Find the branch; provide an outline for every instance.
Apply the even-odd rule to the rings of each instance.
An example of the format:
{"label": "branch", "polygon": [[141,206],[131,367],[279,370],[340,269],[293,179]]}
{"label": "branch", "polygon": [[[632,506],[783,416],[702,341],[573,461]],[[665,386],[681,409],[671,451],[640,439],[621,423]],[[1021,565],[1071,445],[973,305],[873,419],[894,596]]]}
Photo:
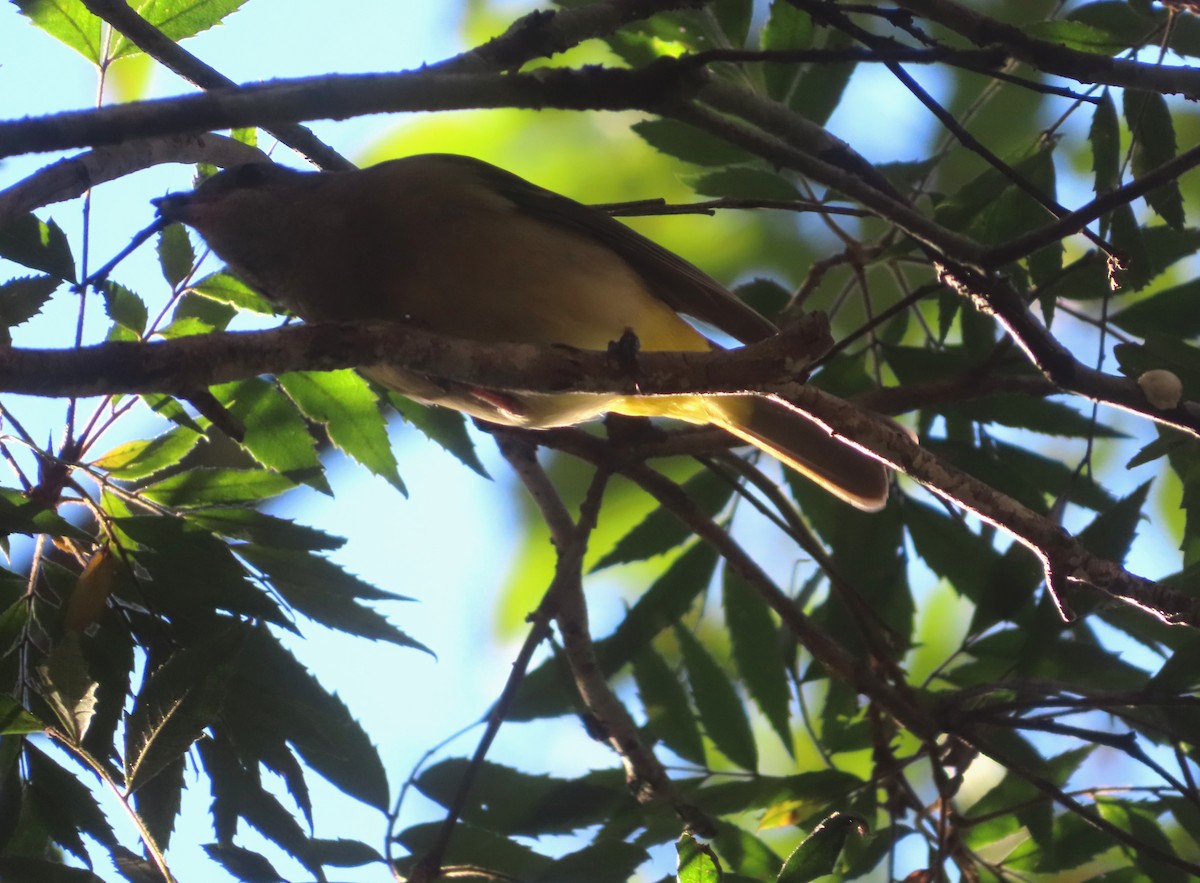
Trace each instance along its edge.
{"label": "branch", "polygon": [[764,377],[782,381],[802,371],[830,344],[825,318],[814,318],[768,340],[735,350],[704,353],[642,353],[636,356],[636,372],[631,372],[629,361],[600,352],[519,344],[481,344],[437,335],[395,323],[371,322],[310,324],[253,332],[218,332],[152,343],[110,342],[73,349],[0,348],[0,392],[59,397],[158,392],[180,395],[203,387],[262,374],[302,370],[328,370],[394,363],[425,375],[502,390],[553,393],[567,391],[640,395],[642,387],[733,393],[755,389]]}
{"label": "branch", "polygon": [[1193,100],[1200,98],[1200,68],[1170,66],[1117,59],[1107,55],[1077,50],[1030,36],[1017,27],[986,16],[952,0],[898,0],[897,5],[916,15],[938,23],[981,47],[1000,45],[1013,57],[1030,65],[1040,71],[1085,83],[1155,91],[1164,94],[1178,94]]}
{"label": "branch", "polygon": [[[237,86],[234,82],[188,52],[133,10],[125,0],[82,0],[83,5],[93,14],[105,21],[146,53],[183,78],[204,89],[226,89]],[[351,169],[354,165],[302,126],[284,123],[267,129],[279,141],[295,149],[323,168],[334,169]]]}
{"label": "branch", "polygon": [[0,122],[0,158],[22,154],[120,143],[131,139],[257,125],[269,127],[301,120],[342,119],[376,113],[512,107],[534,109],[552,107],[580,110],[656,110],[663,104],[681,100],[696,91],[706,78],[704,72],[670,58],[633,71],[592,66],[582,70],[542,69],[533,74],[448,74],[429,68],[386,74],[331,75],[289,79],[222,88],[203,93]]}
{"label": "branch", "polygon": [[210,133],[202,133],[132,141],[108,147],[97,148],[50,164],[0,192],[0,227],[36,208],[75,198],[97,185],[158,164],[208,162],[224,167],[268,159],[262,151],[228,137]]}

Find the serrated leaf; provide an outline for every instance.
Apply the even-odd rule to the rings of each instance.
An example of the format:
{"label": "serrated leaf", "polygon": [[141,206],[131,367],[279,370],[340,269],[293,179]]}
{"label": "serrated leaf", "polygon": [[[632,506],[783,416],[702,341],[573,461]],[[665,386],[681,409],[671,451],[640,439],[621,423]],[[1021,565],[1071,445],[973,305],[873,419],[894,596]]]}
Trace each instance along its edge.
{"label": "serrated leaf", "polygon": [[983,423],[992,423],[1019,429],[1025,429],[1052,436],[1084,438],[1090,437],[1123,438],[1125,434],[1095,421],[1091,417],[1064,403],[1022,395],[1013,394],[990,396],[984,400],[960,403],[931,409],[950,418],[962,418]]}
{"label": "serrated leaf", "polygon": [[[1176,156],[1177,149],[1174,125],[1165,99],[1160,93],[1134,89],[1125,89],[1123,107],[1125,118],[1133,135],[1132,168],[1135,177],[1141,177]],[[1178,230],[1183,229],[1185,222],[1183,199],[1177,179],[1172,180],[1146,194],[1145,200],[1170,226]]]}
{"label": "serrated leaf", "polygon": [[718,883],[722,878],[721,868],[709,846],[701,843],[689,834],[684,833],[676,843],[677,857],[677,883]]}
{"label": "serrated leaf", "polygon": [[19,326],[40,312],[45,303],[60,285],[62,280],[51,276],[30,277],[16,278],[0,284],[0,326],[7,328]]}
{"label": "serrated leaf", "polygon": [[80,0],[13,0],[15,6],[38,27],[76,51],[93,64],[99,65],[102,51],[102,20],[88,11]]}
{"label": "serrated leaf", "polygon": [[240,419],[246,430],[241,444],[257,461],[270,469],[304,483],[328,495],[332,494],[319,460],[315,442],[304,419],[293,402],[274,385],[257,377],[212,388],[212,392],[232,414]]}
{"label": "serrated leaf", "polygon": [[1115,106],[1109,90],[1105,88],[1094,110],[1088,137],[1092,149],[1094,180],[1093,190],[1098,194],[1110,192],[1120,186],[1120,128]]}
{"label": "serrated leaf", "polygon": [[140,491],[148,498],[164,505],[176,508],[186,508],[245,503],[269,499],[295,487],[296,483],[286,476],[263,469],[235,469],[196,467],[149,484]]}
{"label": "serrated leaf", "polygon": [[[814,31],[811,17],[784,0],[777,0],[771,3],[769,13],[760,35],[760,45],[763,50],[783,51],[806,49],[812,45]],[[769,97],[786,104],[790,104],[804,67],[793,64],[765,64],[764,77]]]}
{"label": "serrated leaf", "polygon": [[684,181],[696,192],[705,196],[750,199],[796,200],[802,198],[800,191],[790,180],[780,174],[757,168],[734,167],[692,176],[685,176]]}
{"label": "serrated leaf", "polygon": [[322,625],[350,634],[432,652],[424,645],[389,623],[386,618],[374,610],[357,603],[357,599],[405,601],[411,598],[384,592],[350,575],[328,559],[305,552],[250,545],[237,547],[237,553],[269,577],[271,584],[291,607]]}
{"label": "serrated leaf", "polygon": [[646,645],[633,658],[633,676],[646,717],[646,727],[653,736],[682,758],[703,767],[706,760],[702,736],[688,700],[687,694],[676,674],[652,645]]}
{"label": "serrated leaf", "polygon": [[[788,104],[791,109],[818,125],[824,125],[840,103],[845,90],[856,68],[856,63],[822,63],[805,66],[797,79]],[[828,50],[848,49],[856,45],[854,39],[837,28],[825,28],[820,48]]]}
{"label": "serrated leaf", "polygon": [[127,792],[135,792],[183,755],[217,717],[233,672],[232,658],[241,645],[238,633],[231,632],[200,644],[179,650],[153,671],[135,697],[135,705],[125,725],[125,771]]}
{"label": "serrated leaf", "polygon": [[29,776],[28,784],[30,800],[42,823],[46,825],[54,840],[87,865],[91,865],[80,834],[86,834],[105,846],[112,847],[117,841],[114,831],[89,788],[48,756],[27,742],[23,753]]}
{"label": "serrated leaf", "polygon": [[209,275],[195,282],[188,287],[188,291],[221,303],[227,304],[241,310],[245,310],[263,315],[276,315],[278,312],[268,300],[233,276],[223,272],[217,272]]}
{"label": "serrated leaf", "polygon": [[652,147],[664,154],[695,164],[705,166],[724,166],[748,162],[751,158],[745,151],[688,124],[668,119],[653,119],[633,124],[632,129]]}
{"label": "serrated leaf", "polygon": [[757,747],[745,710],[729,678],[703,645],[686,629],[677,625],[673,631],[680,644],[693,698],[705,732],[722,753],[741,768],[753,771],[757,769],[758,758]]}
{"label": "serrated leaf", "polygon": [[143,300],[131,290],[110,280],[106,280],[98,287],[104,299],[105,312],[115,324],[132,332],[136,338],[144,334],[148,320],[148,310]]}
{"label": "serrated leaf", "polygon": [[202,437],[199,433],[182,427],[176,427],[152,439],[130,441],[113,448],[91,463],[92,467],[106,471],[111,479],[128,480],[145,478],[170,467],[178,466],[185,456],[194,449]]}
{"label": "serrated leaf", "polygon": [[818,878],[832,873],[851,833],[863,836],[866,832],[865,823],[856,817],[835,812],[817,827],[793,852],[786,861],[777,879],[777,883],[808,883]]}
{"label": "serrated leaf", "polygon": [[1145,240],[1145,231],[1139,227],[1131,206],[1127,203],[1115,208],[1110,215],[1109,226],[1111,243],[1125,259],[1125,265],[1117,277],[1122,288],[1138,291],[1145,287],[1157,273]]}
{"label": "serrated leaf", "polygon": [[90,871],[65,865],[60,862],[20,857],[0,857],[0,878],[7,883],[107,883],[103,879]]}
{"label": "serrated leaf", "polygon": [[156,250],[162,275],[172,289],[177,288],[192,271],[196,263],[196,255],[185,227],[180,223],[174,223],[166,226],[158,235]]}
{"label": "serrated leaf", "polygon": [[1200,300],[1200,280],[1193,279],[1176,286],[1161,290],[1133,304],[1110,318],[1113,323],[1125,331],[1144,337],[1154,334],[1176,334],[1182,337],[1194,337],[1200,334],[1200,311],[1196,308]]}
{"label": "serrated leaf", "polygon": [[724,571],[722,601],[726,624],[729,630],[733,657],[742,681],[790,755],[795,755],[790,723],[790,693],[787,677],[787,666],[782,651],[779,633],[769,608],[759,593],[731,568],[726,567]]}
{"label": "serrated leaf", "polygon": [[346,542],[344,538],[334,536],[323,531],[252,509],[225,508],[189,513],[190,522],[222,536],[239,539],[266,546],[307,551],[332,550],[342,547]]}
{"label": "serrated leaf", "polygon": [[281,375],[277,378],[283,389],[307,418],[325,426],[334,445],[374,474],[383,478],[401,493],[406,495],[406,489],[397,470],[397,463],[388,437],[386,423],[380,411],[378,399],[364,379],[352,370],[323,372],[294,372]]}
{"label": "serrated leaf", "polygon": [[313,839],[310,844],[310,850],[320,866],[348,867],[358,867],[376,862],[383,862],[385,858],[373,847],[360,841],[342,838],[336,840],[326,839]]}
{"label": "serrated leaf", "polygon": [[246,848],[231,844],[207,843],[202,846],[208,856],[229,874],[242,883],[281,883],[284,879],[265,856]]}
{"label": "serrated leaf", "polygon": [[[692,531],[665,507],[659,505],[617,542],[615,546],[591,567],[592,573],[612,565],[645,560],[668,551],[692,538]],[[701,512],[713,518],[723,509],[735,491],[734,485],[713,470],[703,469],[682,484],[682,489]]]}
{"label": "serrated leaf", "polygon": [[[521,880],[536,879],[551,866],[553,860],[537,853],[529,847],[508,837],[498,835],[484,827],[459,821],[443,859],[443,865],[486,868],[490,876],[503,875],[500,879]],[[409,857],[401,860],[401,873],[409,874],[417,857],[424,855],[432,845],[442,825],[438,822],[413,825],[399,834],[397,840],[409,853]]]}
{"label": "serrated leaf", "polygon": [[375,746],[341,699],[323,689],[313,676],[270,633],[257,629],[249,635],[238,660],[240,677],[244,681],[242,701],[253,701],[259,709],[267,709],[276,717],[285,737],[309,766],[346,794],[385,812],[389,803],[387,777]]}
{"label": "serrated leaf", "polygon": [[0,256],[32,269],[40,271],[66,281],[75,282],[75,266],[69,243],[64,233],[52,220],[44,222],[31,213],[16,218],[0,227]]}
{"label": "serrated leaf", "polygon": [[[477,769],[472,791],[472,800],[463,811],[463,819],[470,824],[486,825],[489,830],[506,836],[566,833],[603,822],[620,806],[627,806],[632,799],[624,786],[621,774],[613,770],[597,771],[575,779],[565,779],[522,772],[511,767],[485,760]],[[421,793],[444,806],[450,805],[469,763],[465,758],[454,758],[431,766],[419,775],[414,784]]]}
{"label": "serrated leaf", "polygon": [[[138,13],[172,40],[177,43],[214,26],[243,5],[247,0],[141,0],[133,5]],[[110,60],[136,54],[140,51],[134,44],[119,34],[110,53]]]}
{"label": "serrated leaf", "polygon": [[40,694],[57,717],[62,731],[73,744],[79,744],[86,734],[94,712],[97,683],[90,675],[86,662],[82,656],[77,638],[69,635],[55,645],[48,658],[37,670]]}
{"label": "serrated leaf", "polygon": [[490,477],[477,455],[474,445],[466,429],[466,419],[462,413],[446,408],[421,404],[389,391],[388,400],[403,419],[470,469],[486,479]]}
{"label": "serrated leaf", "polygon": [[638,867],[648,860],[649,854],[642,846],[617,839],[601,837],[585,847],[556,859],[551,866],[533,878],[532,883],[588,883],[607,880],[613,883],[622,883],[635,878]]}
{"label": "serrated leaf", "polygon": [[43,731],[46,727],[36,716],[29,712],[12,696],[5,694],[0,694],[0,735],[21,735]]}
{"label": "serrated leaf", "polygon": [[148,595],[157,609],[169,616],[194,621],[220,609],[284,625],[289,624],[287,619],[268,595],[248,582],[245,570],[234,558],[227,546],[207,532],[179,519],[155,516],[114,517],[112,525],[128,553],[150,578],[139,582],[140,590]]}

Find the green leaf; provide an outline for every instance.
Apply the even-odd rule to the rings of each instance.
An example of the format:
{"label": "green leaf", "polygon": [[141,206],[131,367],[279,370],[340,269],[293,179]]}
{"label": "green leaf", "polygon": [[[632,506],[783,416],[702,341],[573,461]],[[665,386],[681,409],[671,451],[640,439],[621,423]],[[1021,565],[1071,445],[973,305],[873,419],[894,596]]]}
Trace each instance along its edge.
{"label": "green leaf", "polygon": [[226,545],[195,525],[179,519],[157,516],[114,517],[113,526],[127,551],[139,567],[144,568],[150,579],[139,581],[140,590],[148,595],[159,612],[191,622],[210,616],[212,611],[220,609],[285,625],[289,622],[269,595],[248,583],[245,569],[235,559]]}
{"label": "green leaf", "polygon": [[176,427],[152,439],[129,441],[114,448],[90,463],[92,467],[106,471],[111,479],[130,480],[145,478],[172,467],[178,466],[200,441],[203,435],[183,427]]}
{"label": "green leaf", "polygon": [[14,857],[0,857],[0,878],[7,883],[107,883],[104,879],[88,870],[70,867],[59,862],[32,858]]}
{"label": "green leaf", "polygon": [[1194,337],[1200,334],[1200,310],[1195,309],[1200,297],[1200,280],[1193,279],[1178,285],[1153,293],[1111,317],[1112,322],[1125,331],[1144,337],[1153,334],[1175,334],[1181,337]]}
{"label": "green leaf", "polygon": [[[632,798],[624,787],[622,774],[614,770],[595,771],[577,779],[562,779],[547,775],[535,775],[485,760],[478,768],[472,790],[472,799],[463,811],[463,819],[470,824],[486,825],[489,830],[506,836],[564,834],[606,821],[618,808],[632,806]],[[453,758],[434,765],[422,772],[415,781],[416,787],[428,798],[444,806],[451,804],[470,762],[463,758]]]}
{"label": "green leaf", "polygon": [[694,176],[685,176],[684,180],[695,192],[707,196],[746,199],[798,200],[802,198],[802,194],[792,182],[782,175],[756,168],[734,167]]}
{"label": "green leaf", "polygon": [[41,309],[61,283],[60,279],[50,276],[16,278],[0,284],[0,326],[7,328],[19,326],[39,313]]}
{"label": "green leaf", "polygon": [[863,836],[866,832],[866,824],[855,816],[835,813],[820,824],[789,856],[777,879],[777,883],[804,883],[832,873],[851,833]]}
{"label": "green leaf", "polygon": [[293,402],[274,385],[257,377],[212,388],[212,392],[245,426],[245,435],[240,444],[260,463],[297,481],[301,481],[328,495],[333,495],[322,469],[314,440],[304,419]]}
{"label": "green leaf", "polygon": [[58,719],[61,730],[73,745],[78,745],[86,734],[94,712],[96,690],[98,685],[90,675],[76,638],[68,636],[55,645],[45,662],[37,668],[39,692]]}
{"label": "green leaf", "polygon": [[[784,51],[806,49],[812,45],[814,33],[813,25],[809,15],[797,9],[785,0],[773,0],[760,36],[760,45],[763,50]],[[768,95],[775,100],[788,104],[793,100],[804,66],[792,64],[768,64],[763,66]]]}
{"label": "green leaf", "polygon": [[69,243],[64,233],[52,220],[44,222],[31,213],[16,218],[0,227],[0,257],[7,259],[66,281],[75,281],[75,266]]}
{"label": "green leaf", "polygon": [[340,698],[325,691],[307,670],[264,629],[251,632],[238,659],[243,702],[252,701],[257,711],[275,715],[287,738],[309,766],[346,794],[385,812],[389,803],[387,777],[376,748]]}
{"label": "green leaf", "polygon": [[1083,414],[1076,408],[1064,403],[1017,394],[1000,394],[973,402],[964,402],[931,409],[950,418],[961,418],[985,424],[992,423],[1019,429],[1025,429],[1053,436],[1080,438],[1096,437],[1123,438],[1125,434],[1093,420],[1090,415]]}
{"label": "green leaf", "polygon": [[668,119],[652,119],[633,124],[632,129],[652,147],[665,154],[690,163],[705,166],[721,166],[732,165],[749,161],[751,157],[742,149],[688,124]]}
{"label": "green leaf", "polygon": [[700,642],[685,628],[676,624],[674,632],[681,648],[691,690],[703,727],[718,749],[734,763],[743,769],[755,771],[758,763],[757,746],[743,705],[727,675]]}
{"label": "green leaf", "polygon": [[20,735],[44,731],[45,726],[38,718],[29,712],[11,695],[0,694],[0,736],[7,735]]}
{"label": "green leaf", "polygon": [[732,646],[732,654],[743,683],[791,756],[795,756],[790,721],[790,691],[787,678],[787,665],[783,655],[781,637],[769,607],[758,592],[732,569],[725,566],[723,583],[723,608]]}
{"label": "green leaf", "polygon": [[609,838],[595,840],[589,845],[555,860],[553,864],[535,877],[532,883],[589,883],[607,880],[613,883],[624,883],[635,878],[638,867],[648,860],[649,854],[642,846]]}
{"label": "green leaf", "polygon": [[181,649],[147,675],[146,681],[135,697],[134,707],[125,726],[125,770],[127,791],[134,793],[184,754],[218,715],[233,671],[232,662],[242,643],[238,631],[229,631],[203,643]]}
{"label": "green leaf", "polygon": [[[443,866],[479,867],[487,869],[491,878],[501,875],[501,879],[522,880],[536,879],[552,865],[552,860],[535,852],[529,847],[506,836],[497,835],[485,827],[459,821],[443,858]],[[415,825],[398,834],[397,841],[409,852],[409,856],[401,860],[399,869],[402,874],[409,876],[416,859],[425,854],[432,845],[441,827],[440,821]]]}
{"label": "green leaf", "polygon": [[80,834],[86,834],[105,846],[112,847],[117,843],[116,835],[91,790],[78,779],[27,741],[24,748],[24,760],[28,767],[30,800],[42,823],[46,826],[54,840],[90,867],[90,862]]}
{"label": "green leaf", "polygon": [[144,334],[148,320],[148,310],[143,300],[131,290],[110,280],[106,280],[98,287],[103,297],[106,314],[117,326],[130,330],[139,338]]}
{"label": "green leaf", "polygon": [[[1099,0],[1099,2],[1084,3],[1068,12],[1066,16],[1068,20],[1080,22],[1109,34],[1117,47],[1141,47],[1157,31],[1159,26],[1153,17],[1146,15],[1125,0]],[[1108,54],[1116,54],[1110,49]]]}
{"label": "green leaf", "polygon": [[89,12],[80,0],[13,0],[18,9],[38,27],[76,51],[93,64],[99,65],[101,57],[102,38],[101,34],[102,20]]}
{"label": "green leaf", "polygon": [[188,513],[188,521],[222,536],[243,540],[265,546],[306,551],[331,550],[342,547],[345,543],[344,538],[334,536],[317,529],[296,523],[252,509],[225,508]]}
{"label": "green leaf", "polygon": [[1123,562],[1131,549],[1137,528],[1143,517],[1143,513],[1151,483],[1145,482],[1132,492],[1101,513],[1086,527],[1077,533],[1077,539],[1093,554],[1118,563]]}
{"label": "green leaf", "polygon": [[269,499],[295,487],[295,482],[283,475],[263,469],[235,469],[196,467],[147,485],[142,491],[145,496],[163,505],[178,508],[188,508],[243,503]]}
{"label": "green leaf", "polygon": [[230,305],[238,309],[269,316],[278,314],[276,308],[265,298],[233,276],[223,272],[218,272],[207,276],[195,282],[188,287],[189,291],[218,302]]}
{"label": "green leaf", "polygon": [[[1176,156],[1177,149],[1174,127],[1165,98],[1160,93],[1128,88],[1123,91],[1123,110],[1126,121],[1133,135],[1132,168],[1135,177],[1141,177]],[[1172,180],[1145,195],[1146,201],[1170,226],[1178,230],[1183,229],[1185,222],[1183,199],[1177,179]]]}
{"label": "green leaf", "polygon": [[782,867],[782,859],[758,837],[735,824],[718,818],[717,822],[718,830],[716,836],[711,841],[727,870],[732,871],[755,880],[773,879]]}
{"label": "green leaf", "polygon": [[347,867],[358,867],[377,862],[383,862],[384,858],[375,848],[356,840],[340,838],[335,840],[325,839],[313,839],[310,844],[311,851],[318,864],[322,866]]}
{"label": "green leaf", "polygon": [[[172,40],[177,43],[217,24],[244,4],[247,0],[141,0],[133,5],[138,13]],[[141,51],[132,43],[118,34],[110,54],[111,60],[136,54]]]}
{"label": "green leaf", "polygon": [[406,493],[388,437],[386,423],[379,409],[378,399],[367,382],[352,370],[323,372],[295,372],[281,375],[277,378],[283,389],[307,418],[325,426],[334,445],[376,475],[385,479],[402,494]]}
{"label": "green leaf", "polygon": [[652,645],[646,645],[633,658],[633,674],[639,697],[646,715],[646,727],[653,736],[682,758],[700,766],[707,764],[701,733],[686,694],[677,675]]}
{"label": "green leaf", "polygon": [[421,404],[389,391],[388,400],[404,420],[465,465],[484,478],[490,478],[476,452],[475,447],[466,429],[466,419],[462,413],[446,408]]}
{"label": "green leaf", "polygon": [[269,577],[271,584],[292,608],[327,627],[358,636],[424,650],[432,655],[432,651],[391,624],[379,613],[358,603],[356,599],[387,600],[412,600],[406,597],[384,592],[350,575],[328,559],[306,552],[251,545],[237,546],[236,553]]}
{"label": "green leaf", "polygon": [[[856,68],[856,63],[822,63],[805,66],[797,79],[788,104],[793,110],[818,125],[824,125],[840,103],[847,85]],[[857,45],[852,37],[835,28],[824,28],[820,48],[831,50],[847,49]]]}
{"label": "green leaf", "polygon": [[927,506],[911,499],[905,507],[904,519],[914,546],[921,560],[938,576],[947,580],[958,593],[978,603],[985,598],[991,585],[991,577],[1002,558],[987,539],[977,534],[960,521],[946,516],[940,507]]}
{"label": "green leaf", "polygon": [[1125,267],[1117,274],[1121,287],[1136,291],[1141,290],[1153,279],[1157,272],[1146,243],[1146,235],[1150,232],[1139,227],[1131,205],[1125,203],[1115,208],[1110,215],[1110,237],[1112,245],[1124,256]]}
{"label": "green leaf", "polygon": [[677,857],[677,883],[718,883],[722,878],[721,868],[711,848],[699,842],[689,834],[684,833],[676,843]]}
{"label": "green leaf", "polygon": [[1092,149],[1094,180],[1093,190],[1098,194],[1110,192],[1120,186],[1120,128],[1115,106],[1109,90],[1105,89],[1102,93],[1094,111],[1088,137]]}
{"label": "green leaf", "polygon": [[166,281],[172,289],[177,288],[191,273],[196,263],[196,255],[185,227],[179,223],[174,223],[165,227],[159,234],[157,242],[157,253],[161,270]]}
{"label": "green leaf", "polygon": [[1023,26],[1022,30],[1027,35],[1036,39],[1054,43],[1083,52],[1108,53],[1120,48],[1120,44],[1107,32],[1078,21],[1064,20],[1036,22]]}
{"label": "green leaf", "polygon": [[725,43],[732,48],[742,48],[745,44],[748,36],[753,10],[753,0],[716,0],[710,7],[723,33]]}
{"label": "green leaf", "polygon": [[204,852],[231,876],[245,883],[276,883],[284,879],[265,856],[253,851],[233,844],[208,843],[203,845]]}
{"label": "green leaf", "polygon": [[[590,572],[595,572],[612,565],[645,560],[664,553],[690,540],[694,534],[666,507],[658,506],[618,541],[616,545],[593,565]],[[703,469],[685,482],[682,489],[702,513],[713,518],[725,507],[736,488],[732,483],[713,470]]]}

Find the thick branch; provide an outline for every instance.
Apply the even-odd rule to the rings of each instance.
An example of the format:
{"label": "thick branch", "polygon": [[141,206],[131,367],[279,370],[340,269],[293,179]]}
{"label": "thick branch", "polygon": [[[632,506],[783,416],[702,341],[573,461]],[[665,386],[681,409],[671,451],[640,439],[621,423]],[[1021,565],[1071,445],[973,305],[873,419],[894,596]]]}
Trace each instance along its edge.
{"label": "thick branch", "polygon": [[1200,68],[1168,66],[1112,58],[1111,56],[1077,50],[1028,35],[1018,27],[986,16],[952,0],[898,0],[898,5],[918,16],[938,23],[981,47],[1000,45],[1013,57],[1030,65],[1040,71],[1085,83],[1155,91],[1164,94],[1178,94],[1194,100],[1200,97]]}

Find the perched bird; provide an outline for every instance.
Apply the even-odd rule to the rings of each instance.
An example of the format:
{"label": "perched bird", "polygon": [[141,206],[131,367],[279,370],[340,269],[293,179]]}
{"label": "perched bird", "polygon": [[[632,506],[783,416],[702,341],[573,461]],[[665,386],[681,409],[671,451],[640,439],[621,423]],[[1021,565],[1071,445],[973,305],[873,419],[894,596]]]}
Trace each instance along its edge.
{"label": "perched bird", "polygon": [[[455,154],[415,155],[354,171],[300,172],[268,163],[247,164],[216,174],[189,193],[172,194],[155,201],[163,218],[193,226],[235,273],[266,296],[308,320],[395,320],[448,336],[482,342],[514,342],[602,350],[631,331],[646,351],[706,351],[717,347],[680,315],[689,315],[744,343],[764,339],[777,331],[771,323],[694,266],[604,214],[481,161]],[[418,401],[450,407],[493,423],[532,428],[577,424],[608,412],[637,416],[663,416],[700,424],[713,424],[754,445],[861,509],[877,510],[887,502],[888,476],[881,464],[835,438],[803,414],[763,395],[639,397],[585,394],[522,395],[450,383],[382,364],[363,369],[372,379]]]}

